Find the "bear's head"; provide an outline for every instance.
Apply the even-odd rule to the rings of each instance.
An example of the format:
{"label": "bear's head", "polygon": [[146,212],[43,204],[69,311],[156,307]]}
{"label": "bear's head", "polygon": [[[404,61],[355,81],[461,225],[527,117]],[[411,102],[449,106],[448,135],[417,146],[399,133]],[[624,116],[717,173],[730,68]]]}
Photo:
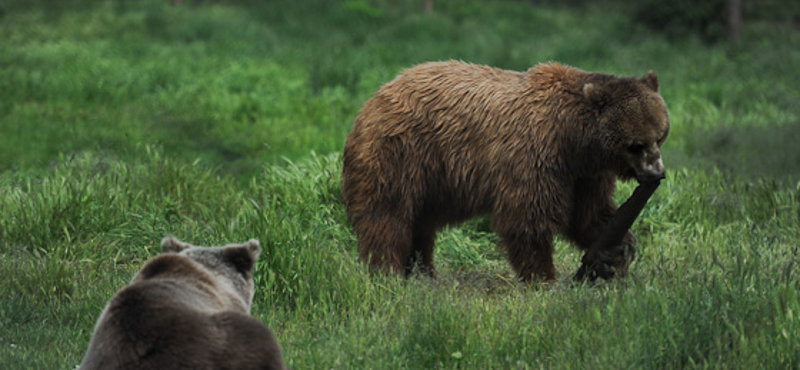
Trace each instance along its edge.
{"label": "bear's head", "polygon": [[204,267],[220,281],[229,284],[246,304],[248,312],[251,305],[254,293],[253,276],[253,271],[261,250],[259,240],[252,239],[243,244],[231,244],[220,247],[200,247],[191,245],[172,237],[166,237],[160,242],[164,253],[176,253],[190,259]]}
{"label": "bear's head", "polygon": [[582,88],[584,96],[594,110],[601,133],[599,137],[612,170],[622,179],[636,178],[640,183],[664,179],[665,171],[660,149],[667,138],[670,127],[670,121],[665,102],[659,93],[659,85],[656,73],[651,71],[641,78],[622,78],[598,74],[592,75]]}

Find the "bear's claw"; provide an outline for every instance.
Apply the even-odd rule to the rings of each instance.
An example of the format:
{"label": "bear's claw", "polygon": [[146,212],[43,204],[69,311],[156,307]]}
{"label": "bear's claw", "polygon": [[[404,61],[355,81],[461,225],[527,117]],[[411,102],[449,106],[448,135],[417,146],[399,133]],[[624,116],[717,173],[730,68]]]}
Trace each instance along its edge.
{"label": "bear's claw", "polygon": [[631,263],[635,258],[635,248],[631,245],[619,245],[612,248],[601,250],[595,253],[587,252],[582,259],[582,264],[574,276],[575,281],[588,281],[592,282],[599,278],[606,280],[613,278],[616,275],[623,277],[627,274],[628,268]]}

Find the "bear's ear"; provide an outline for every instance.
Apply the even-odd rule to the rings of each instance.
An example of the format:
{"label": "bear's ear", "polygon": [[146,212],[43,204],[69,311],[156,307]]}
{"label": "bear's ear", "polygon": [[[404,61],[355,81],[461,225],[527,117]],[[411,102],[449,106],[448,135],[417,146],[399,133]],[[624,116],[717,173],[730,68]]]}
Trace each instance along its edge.
{"label": "bear's ear", "polygon": [[601,109],[607,104],[606,99],[605,93],[601,87],[593,83],[586,83],[582,89],[584,97],[589,104],[596,108]]}
{"label": "bear's ear", "polygon": [[190,247],[188,243],[181,242],[181,241],[173,237],[169,236],[162,239],[161,246],[164,253],[178,253]]}
{"label": "bear's ear", "polygon": [[659,87],[658,78],[656,72],[655,72],[651,70],[644,76],[639,80],[654,91],[657,92],[659,91]]}
{"label": "bear's ear", "polygon": [[252,239],[241,245],[230,245],[225,247],[224,255],[226,260],[239,272],[245,274],[251,272],[261,251],[260,245],[258,240]]}
{"label": "bear's ear", "polygon": [[258,258],[261,252],[261,249],[259,240],[255,239],[249,239],[244,245],[247,249],[251,256],[254,261],[258,260]]}

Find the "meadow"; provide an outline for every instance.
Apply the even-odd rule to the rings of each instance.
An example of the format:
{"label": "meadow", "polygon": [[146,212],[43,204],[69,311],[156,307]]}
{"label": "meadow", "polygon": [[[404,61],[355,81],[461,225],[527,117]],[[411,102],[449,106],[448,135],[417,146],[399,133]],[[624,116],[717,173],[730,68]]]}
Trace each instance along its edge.
{"label": "meadow", "polygon": [[[787,17],[748,19],[739,43],[668,37],[643,28],[621,4],[612,1],[586,6],[532,5],[524,1],[436,1],[434,14],[422,14],[421,1],[186,1],[178,7],[170,1],[41,1],[7,0],[0,2],[0,369],[75,369],[86,350],[94,324],[108,299],[150,258],[158,254],[160,238],[169,234],[198,245],[219,245],[258,237],[264,249],[256,270],[256,294],[252,314],[273,329],[293,369],[600,369],[749,368],[800,369],[800,78],[800,29]],[[378,87],[415,63],[454,59],[518,70],[552,59],[590,71],[639,76],[655,69],[671,114],[672,130],[663,150],[669,175],[632,228],[639,241],[637,257],[626,280],[575,285],[570,282],[582,256],[561,239],[557,244],[558,283],[525,286],[516,281],[485,218],[442,231],[436,248],[437,279],[371,275],[357,258],[355,239],[341,201],[341,151],[355,115]],[[620,182],[616,200],[625,200],[636,184]]]}

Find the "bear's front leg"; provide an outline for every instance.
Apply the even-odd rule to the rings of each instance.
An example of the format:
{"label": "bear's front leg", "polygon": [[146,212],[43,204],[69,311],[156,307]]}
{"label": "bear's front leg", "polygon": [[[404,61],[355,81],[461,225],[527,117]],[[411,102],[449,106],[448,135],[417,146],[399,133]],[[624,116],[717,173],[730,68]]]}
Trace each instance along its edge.
{"label": "bear's front leg", "polygon": [[582,265],[576,275],[576,279],[581,280],[585,279],[594,280],[599,277],[609,279],[617,275],[625,275],[630,264],[633,260],[635,255],[634,245],[636,240],[633,234],[626,228],[617,231],[614,236],[614,241],[600,241],[604,238],[608,239],[608,228],[617,211],[617,207],[612,197],[615,191],[615,178],[608,176],[603,177],[583,178],[574,183],[570,213],[569,224],[565,234],[578,248],[586,252],[582,260]]}
{"label": "bear's front leg", "polygon": [[631,196],[617,211],[603,231],[589,249],[583,260],[583,264],[575,276],[576,280],[588,279],[593,280],[599,277],[607,279],[613,277],[615,273],[622,275],[626,274],[628,266],[634,257],[634,251],[631,246],[635,240],[629,230],[631,226],[655,190],[660,184],[660,179],[653,181],[640,183]]}
{"label": "bear's front leg", "polygon": [[594,248],[586,252],[582,259],[582,264],[573,278],[578,281],[588,280],[593,281],[599,278],[607,280],[617,276],[624,277],[627,273],[629,267],[635,258],[635,238],[631,232],[628,232],[625,238],[626,240],[619,244],[613,245],[608,248]]}
{"label": "bear's front leg", "polygon": [[563,203],[560,199],[552,194],[543,192],[530,193],[528,189],[536,182],[525,178],[525,181],[513,182],[503,190],[506,195],[495,202],[495,207],[492,212],[493,229],[501,239],[501,246],[505,252],[506,258],[516,273],[519,280],[526,283],[537,281],[553,281],[557,278],[553,259],[554,247],[553,242],[555,234],[565,217],[555,205]]}
{"label": "bear's front leg", "polygon": [[545,231],[537,233],[524,232],[498,231],[503,241],[503,245],[506,252],[506,257],[521,281],[528,283],[535,281],[552,281],[556,279],[555,267],[553,261],[553,235]]}

